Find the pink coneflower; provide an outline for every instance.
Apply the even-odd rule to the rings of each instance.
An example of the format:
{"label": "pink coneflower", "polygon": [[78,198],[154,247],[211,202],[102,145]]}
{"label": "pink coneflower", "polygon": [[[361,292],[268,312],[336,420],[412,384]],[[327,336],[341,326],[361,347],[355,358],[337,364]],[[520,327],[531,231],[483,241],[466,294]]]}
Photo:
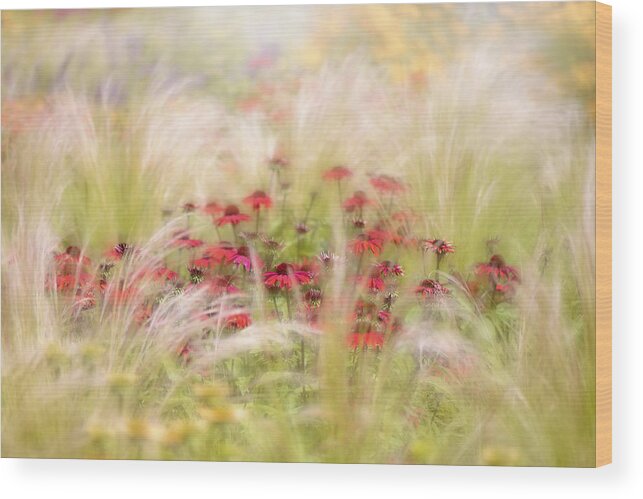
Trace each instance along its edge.
{"label": "pink coneflower", "polygon": [[384,310],[380,310],[377,317],[379,322],[385,325],[389,324],[392,318],[392,314],[390,311]]}
{"label": "pink coneflower", "polygon": [[310,273],[306,271],[296,269],[292,264],[286,263],[280,263],[273,271],[264,273],[264,283],[267,287],[272,288],[290,289],[295,284],[303,285],[312,282],[312,277]]}
{"label": "pink coneflower", "polygon": [[421,295],[426,298],[433,297],[437,297],[442,296],[449,293],[449,289],[445,287],[437,281],[432,279],[424,279],[415,289],[415,293]]}
{"label": "pink coneflower", "polygon": [[357,277],[358,281],[365,281],[367,288],[373,293],[377,293],[382,291],[385,289],[385,285],[384,281],[377,272],[373,272],[367,277],[361,276]]}
{"label": "pink coneflower", "polygon": [[455,248],[452,243],[441,239],[427,239],[422,241],[422,247],[425,252],[429,251],[433,252],[436,256],[436,270],[440,270],[440,265],[442,260],[446,254],[455,252]]}
{"label": "pink coneflower", "polygon": [[240,290],[234,284],[234,276],[230,275],[225,275],[221,276],[216,276],[210,279],[204,280],[202,285],[206,285],[210,292],[216,295],[227,294],[237,294]]}
{"label": "pink coneflower", "polygon": [[203,241],[195,239],[191,239],[187,234],[182,234],[176,238],[172,242],[172,246],[183,249],[189,249],[198,247],[203,245]]}
{"label": "pink coneflower", "polygon": [[165,267],[159,267],[154,269],[152,273],[152,280],[167,280],[172,281],[177,280],[178,276],[177,272]]}
{"label": "pink coneflower", "polygon": [[495,291],[504,294],[509,294],[513,292],[514,288],[513,283],[510,282],[506,284],[496,284],[495,289]]}
{"label": "pink coneflower", "polygon": [[61,292],[74,291],[80,288],[84,288],[93,281],[93,277],[90,273],[83,272],[78,273],[62,274],[56,275],[55,282],[55,286],[57,291]]}
{"label": "pink coneflower", "polygon": [[392,276],[400,276],[404,275],[404,271],[402,267],[398,264],[386,260],[374,264],[375,270],[379,275],[383,277]]}
{"label": "pink coneflower", "polygon": [[353,333],[348,337],[349,346],[354,349],[361,348],[382,348],[384,344],[384,334],[374,331],[369,331],[364,333]]}
{"label": "pink coneflower", "polygon": [[177,354],[184,362],[188,363],[190,360],[191,354],[193,351],[193,349],[189,343],[185,343],[177,349]]}
{"label": "pink coneflower", "polygon": [[373,255],[377,256],[381,253],[383,245],[383,241],[380,239],[372,237],[370,234],[359,234],[354,240],[350,241],[349,245],[350,249],[353,253],[357,255],[361,255],[365,252],[370,251]]}
{"label": "pink coneflower", "polygon": [[132,246],[126,243],[117,243],[112,249],[107,252],[107,257],[113,260],[120,260],[126,256],[130,255],[134,250]]}
{"label": "pink coneflower", "polygon": [[338,256],[331,252],[323,251],[316,257],[324,267],[329,268],[333,267],[334,263],[338,260]]}
{"label": "pink coneflower", "polygon": [[203,268],[197,265],[193,266],[189,266],[187,270],[189,274],[190,282],[194,284],[199,284],[204,280],[205,274]]}
{"label": "pink coneflower", "polygon": [[487,275],[498,280],[514,281],[519,282],[519,274],[515,267],[507,265],[502,257],[496,254],[491,257],[489,262],[485,263],[481,263],[476,266],[476,273],[479,275]]}
{"label": "pink coneflower", "polygon": [[344,201],[343,206],[346,211],[350,213],[357,209],[360,213],[364,206],[367,206],[373,203],[367,198],[366,194],[362,191],[356,191],[351,197]]}
{"label": "pink coneflower", "polygon": [[241,330],[246,328],[250,326],[252,322],[250,315],[246,313],[238,313],[227,316],[226,321],[226,326],[233,329],[237,330]]}
{"label": "pink coneflower", "polygon": [[277,252],[281,250],[284,246],[285,245],[281,242],[264,236],[261,236],[261,241],[265,248],[271,252]]}
{"label": "pink coneflower", "polygon": [[190,213],[194,212],[197,208],[197,207],[194,203],[190,202],[188,202],[183,205],[183,211],[186,213]]}
{"label": "pink coneflower", "polygon": [[359,217],[353,219],[352,222],[353,227],[357,229],[364,229],[366,226],[366,221],[363,219]]}
{"label": "pink coneflower", "polygon": [[438,239],[427,239],[422,241],[422,248],[426,251],[430,251],[434,253],[439,255],[443,255],[449,253],[455,253],[455,248],[452,243],[444,240]]}
{"label": "pink coneflower", "polygon": [[380,311],[377,305],[371,301],[364,301],[363,299],[359,299],[356,303],[352,315],[352,321],[355,325],[355,329],[363,331],[372,329],[373,327],[377,327],[379,320],[379,313]]}
{"label": "pink coneflower", "polygon": [[203,251],[204,256],[219,260],[224,258],[229,255],[235,251],[235,247],[231,242],[225,241],[221,241],[213,245],[206,247]]}
{"label": "pink coneflower", "polygon": [[308,258],[304,258],[302,262],[297,264],[293,264],[293,266],[296,270],[306,272],[310,275],[312,281],[320,272],[320,267],[319,263],[315,260],[309,260]]}
{"label": "pink coneflower", "polygon": [[338,165],[326,171],[323,175],[323,179],[330,181],[340,181],[346,178],[349,178],[353,176],[352,171],[348,168],[342,165]]}
{"label": "pink coneflower", "polygon": [[272,206],[272,200],[264,191],[258,190],[253,193],[245,198],[244,198],[243,202],[249,205],[253,210],[258,211],[263,207],[267,209]]}
{"label": "pink coneflower", "polygon": [[203,252],[203,257],[193,260],[192,265],[203,268],[212,268],[227,263],[237,250],[229,243],[225,242],[222,242],[216,245],[207,247]]}
{"label": "pink coneflower", "polygon": [[378,191],[382,193],[397,194],[402,192],[405,190],[405,186],[401,182],[395,178],[387,175],[381,175],[370,178],[371,185]]}
{"label": "pink coneflower", "polygon": [[211,201],[204,205],[202,209],[203,213],[204,213],[211,216],[219,215],[218,214],[223,212],[224,208],[216,202],[215,201]]}
{"label": "pink coneflower", "polygon": [[216,219],[216,226],[222,226],[228,224],[235,226],[240,223],[246,221],[250,220],[250,216],[247,215],[240,212],[239,208],[235,205],[228,205],[225,209],[222,216]]}
{"label": "pink coneflower", "polygon": [[372,238],[381,240],[383,243],[391,241],[393,239],[393,235],[391,231],[379,225],[374,228],[367,231],[367,234]]}
{"label": "pink coneflower", "polygon": [[309,288],[304,295],[304,300],[309,307],[315,308],[320,306],[323,296],[321,289],[317,288]]}
{"label": "pink coneflower", "polygon": [[[229,262],[242,267],[248,272],[252,269],[252,261],[249,249],[247,246],[240,246],[232,252],[228,258]],[[256,257],[258,267],[263,267],[263,264],[257,255]]]}
{"label": "pink coneflower", "polygon": [[73,266],[80,265],[84,266],[91,265],[91,261],[89,258],[82,255],[82,251],[78,247],[74,246],[68,246],[64,253],[55,254],[54,259],[59,266],[67,266],[71,265]]}

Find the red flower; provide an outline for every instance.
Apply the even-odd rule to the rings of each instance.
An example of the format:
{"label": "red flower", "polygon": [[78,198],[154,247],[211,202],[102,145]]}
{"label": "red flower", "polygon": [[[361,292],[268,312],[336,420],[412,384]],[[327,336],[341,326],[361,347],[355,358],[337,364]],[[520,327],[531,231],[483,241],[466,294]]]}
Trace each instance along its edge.
{"label": "red flower", "polygon": [[500,279],[511,282],[513,281],[520,282],[518,271],[513,267],[506,264],[503,258],[499,255],[493,255],[488,263],[481,263],[476,266],[476,273],[479,275],[487,275],[495,279],[496,281]]}
{"label": "red flower", "polygon": [[226,326],[234,329],[239,330],[244,329],[251,325],[252,321],[250,315],[246,313],[238,313],[230,315],[226,318]]}
{"label": "red flower", "polygon": [[132,246],[126,243],[118,243],[107,253],[107,257],[113,260],[120,260],[126,256],[130,255],[134,250]]}
{"label": "red flower", "polygon": [[373,271],[370,275],[366,276],[357,276],[356,281],[363,284],[363,286],[373,293],[378,293],[385,290],[385,283],[383,279],[377,271]]}
{"label": "red flower", "polygon": [[204,278],[204,273],[203,269],[198,266],[189,266],[188,269],[189,274],[190,278],[190,282],[194,284],[198,284],[202,282]]}
{"label": "red flower", "polygon": [[309,258],[304,258],[302,263],[293,265],[296,270],[306,272],[311,276],[311,280],[316,278],[320,271],[320,265],[318,261],[312,260],[307,259]]}
{"label": "red flower", "polygon": [[321,303],[323,296],[322,291],[318,288],[310,288],[304,295],[304,300],[309,307],[314,308],[319,307]]}
{"label": "red flower", "polygon": [[177,280],[178,276],[177,272],[165,267],[159,267],[154,269],[152,273],[152,280]]}
{"label": "red flower", "polygon": [[379,192],[385,193],[397,194],[404,191],[405,189],[404,185],[398,180],[390,176],[386,175],[381,175],[370,178],[371,185]]}
{"label": "red flower", "polygon": [[377,305],[371,301],[366,301],[359,299],[356,303],[352,316],[352,320],[355,324],[355,329],[363,331],[365,330],[369,330],[378,326],[379,321],[379,315],[380,311]]}
{"label": "red flower", "polygon": [[321,263],[324,267],[329,268],[333,267],[334,263],[338,260],[338,256],[331,252],[323,251],[317,256],[317,258]]}
{"label": "red flower", "polygon": [[61,274],[57,275],[55,280],[56,284],[56,290],[61,292],[72,291],[84,287],[92,281],[93,277],[89,274],[84,272],[81,272],[77,274]]}
{"label": "red flower", "polygon": [[224,211],[224,208],[216,202],[212,201],[208,203],[202,208],[202,210],[205,214],[213,216],[218,214]]}
{"label": "red flower", "polygon": [[292,264],[284,263],[280,263],[273,271],[264,273],[264,283],[267,287],[289,289],[295,284],[301,285],[310,283],[312,279],[311,273],[303,270],[297,270]]}
{"label": "red flower", "polygon": [[352,177],[353,175],[352,171],[348,168],[344,166],[339,165],[332,168],[328,170],[323,174],[323,179],[331,181],[341,181],[342,179]]}
{"label": "red flower", "polygon": [[213,268],[217,266],[228,262],[235,253],[236,251],[234,247],[228,243],[222,242],[217,245],[207,247],[204,251],[202,257],[194,260],[192,263],[193,266],[203,268]]}
{"label": "red flower", "polygon": [[[241,266],[248,272],[252,269],[252,262],[249,250],[247,246],[241,246],[238,248],[233,250],[228,257],[228,261],[236,265]],[[263,266],[263,262],[256,255],[257,265],[261,267]]]}
{"label": "red flower", "polygon": [[401,266],[393,263],[387,260],[374,264],[374,266],[376,271],[380,276],[385,277],[390,276],[401,276],[405,274]]}
{"label": "red flower", "polygon": [[389,323],[392,317],[392,313],[386,310],[380,310],[378,313],[378,321],[385,325]]}
{"label": "red flower", "polygon": [[372,273],[368,278],[367,284],[370,291],[375,293],[385,290],[385,285],[383,279],[376,273]]}
{"label": "red flower", "polygon": [[382,250],[383,242],[381,239],[375,238],[370,234],[359,234],[354,240],[349,243],[349,247],[354,254],[359,255],[363,254],[366,251],[370,251],[373,255],[378,256]]}
{"label": "red flower", "polygon": [[240,211],[236,205],[228,205],[225,209],[223,215],[215,220],[218,227],[227,224],[236,225],[242,222],[250,220],[250,216],[239,212]]}
{"label": "red flower", "polygon": [[195,248],[203,245],[203,241],[189,238],[189,236],[183,233],[172,241],[172,245],[179,248]]}
{"label": "red flower", "polygon": [[443,255],[447,253],[455,253],[455,248],[452,243],[444,240],[438,239],[428,239],[422,241],[422,246],[425,251],[431,251],[439,255]]}
{"label": "red flower", "polygon": [[393,234],[389,230],[383,229],[379,226],[375,228],[368,231],[367,233],[371,238],[380,240],[383,242],[387,242],[393,240]]}
{"label": "red flower", "polygon": [[63,267],[74,266],[79,264],[83,266],[91,265],[91,260],[87,257],[83,256],[81,251],[79,247],[73,246],[68,246],[64,253],[55,254],[54,259],[58,265]]}
{"label": "red flower", "polygon": [[352,212],[356,209],[360,210],[365,206],[372,204],[372,202],[367,198],[366,194],[362,191],[356,191],[353,196],[344,201],[343,205],[344,209],[348,212]]}
{"label": "red flower", "polygon": [[234,276],[230,275],[226,275],[222,276],[215,276],[214,278],[203,281],[203,284],[207,286],[210,292],[215,295],[228,294],[234,294],[240,291],[234,284]]}
{"label": "red flower", "polygon": [[355,349],[360,347],[364,347],[381,348],[384,343],[384,336],[382,333],[371,331],[364,333],[352,333],[349,337],[349,346]]}
{"label": "red flower", "polygon": [[243,202],[251,206],[253,210],[259,210],[262,206],[269,209],[272,205],[272,199],[263,191],[257,190],[252,194],[244,199]]}
{"label": "red flower", "polygon": [[445,287],[437,281],[430,279],[424,279],[415,289],[415,293],[421,295],[426,298],[429,297],[433,297],[442,296],[449,293],[449,289]]}
{"label": "red flower", "polygon": [[186,362],[186,363],[190,361],[190,357],[192,352],[193,352],[193,349],[189,343],[186,343],[180,347],[177,351],[177,355],[184,361]]}
{"label": "red flower", "polygon": [[357,229],[364,229],[366,226],[366,221],[363,219],[358,217],[353,219],[352,222],[353,227]]}

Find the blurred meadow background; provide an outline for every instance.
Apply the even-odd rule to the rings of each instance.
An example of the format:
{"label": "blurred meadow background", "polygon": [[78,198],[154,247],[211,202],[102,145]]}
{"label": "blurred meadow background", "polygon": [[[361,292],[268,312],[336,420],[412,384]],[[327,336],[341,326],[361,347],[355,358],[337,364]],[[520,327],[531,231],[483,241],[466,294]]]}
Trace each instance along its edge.
{"label": "blurred meadow background", "polygon": [[594,466],[594,75],[595,10],[593,2],[520,3],[8,11],[2,12],[2,456],[9,457],[501,465]]}

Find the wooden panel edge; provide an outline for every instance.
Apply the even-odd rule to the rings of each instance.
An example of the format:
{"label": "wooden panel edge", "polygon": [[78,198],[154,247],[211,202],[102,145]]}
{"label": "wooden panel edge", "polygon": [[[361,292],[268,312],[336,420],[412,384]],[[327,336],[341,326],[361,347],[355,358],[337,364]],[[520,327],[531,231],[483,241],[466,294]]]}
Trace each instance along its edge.
{"label": "wooden panel edge", "polygon": [[612,81],[612,10],[611,6],[596,2],[596,195],[596,265],[595,269],[596,285],[596,381],[595,385],[596,405],[596,446],[595,453],[596,467],[612,463],[612,277],[612,229],[611,224],[612,214]]}

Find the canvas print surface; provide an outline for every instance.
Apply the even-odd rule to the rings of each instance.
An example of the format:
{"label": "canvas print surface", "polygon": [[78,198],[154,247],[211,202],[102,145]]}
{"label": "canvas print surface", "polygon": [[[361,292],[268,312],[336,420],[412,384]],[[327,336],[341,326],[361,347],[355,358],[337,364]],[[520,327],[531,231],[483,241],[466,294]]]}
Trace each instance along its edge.
{"label": "canvas print surface", "polygon": [[32,11],[5,11],[2,15],[2,453],[3,457],[542,466],[593,466],[595,458],[595,4],[591,2],[235,7]]}

